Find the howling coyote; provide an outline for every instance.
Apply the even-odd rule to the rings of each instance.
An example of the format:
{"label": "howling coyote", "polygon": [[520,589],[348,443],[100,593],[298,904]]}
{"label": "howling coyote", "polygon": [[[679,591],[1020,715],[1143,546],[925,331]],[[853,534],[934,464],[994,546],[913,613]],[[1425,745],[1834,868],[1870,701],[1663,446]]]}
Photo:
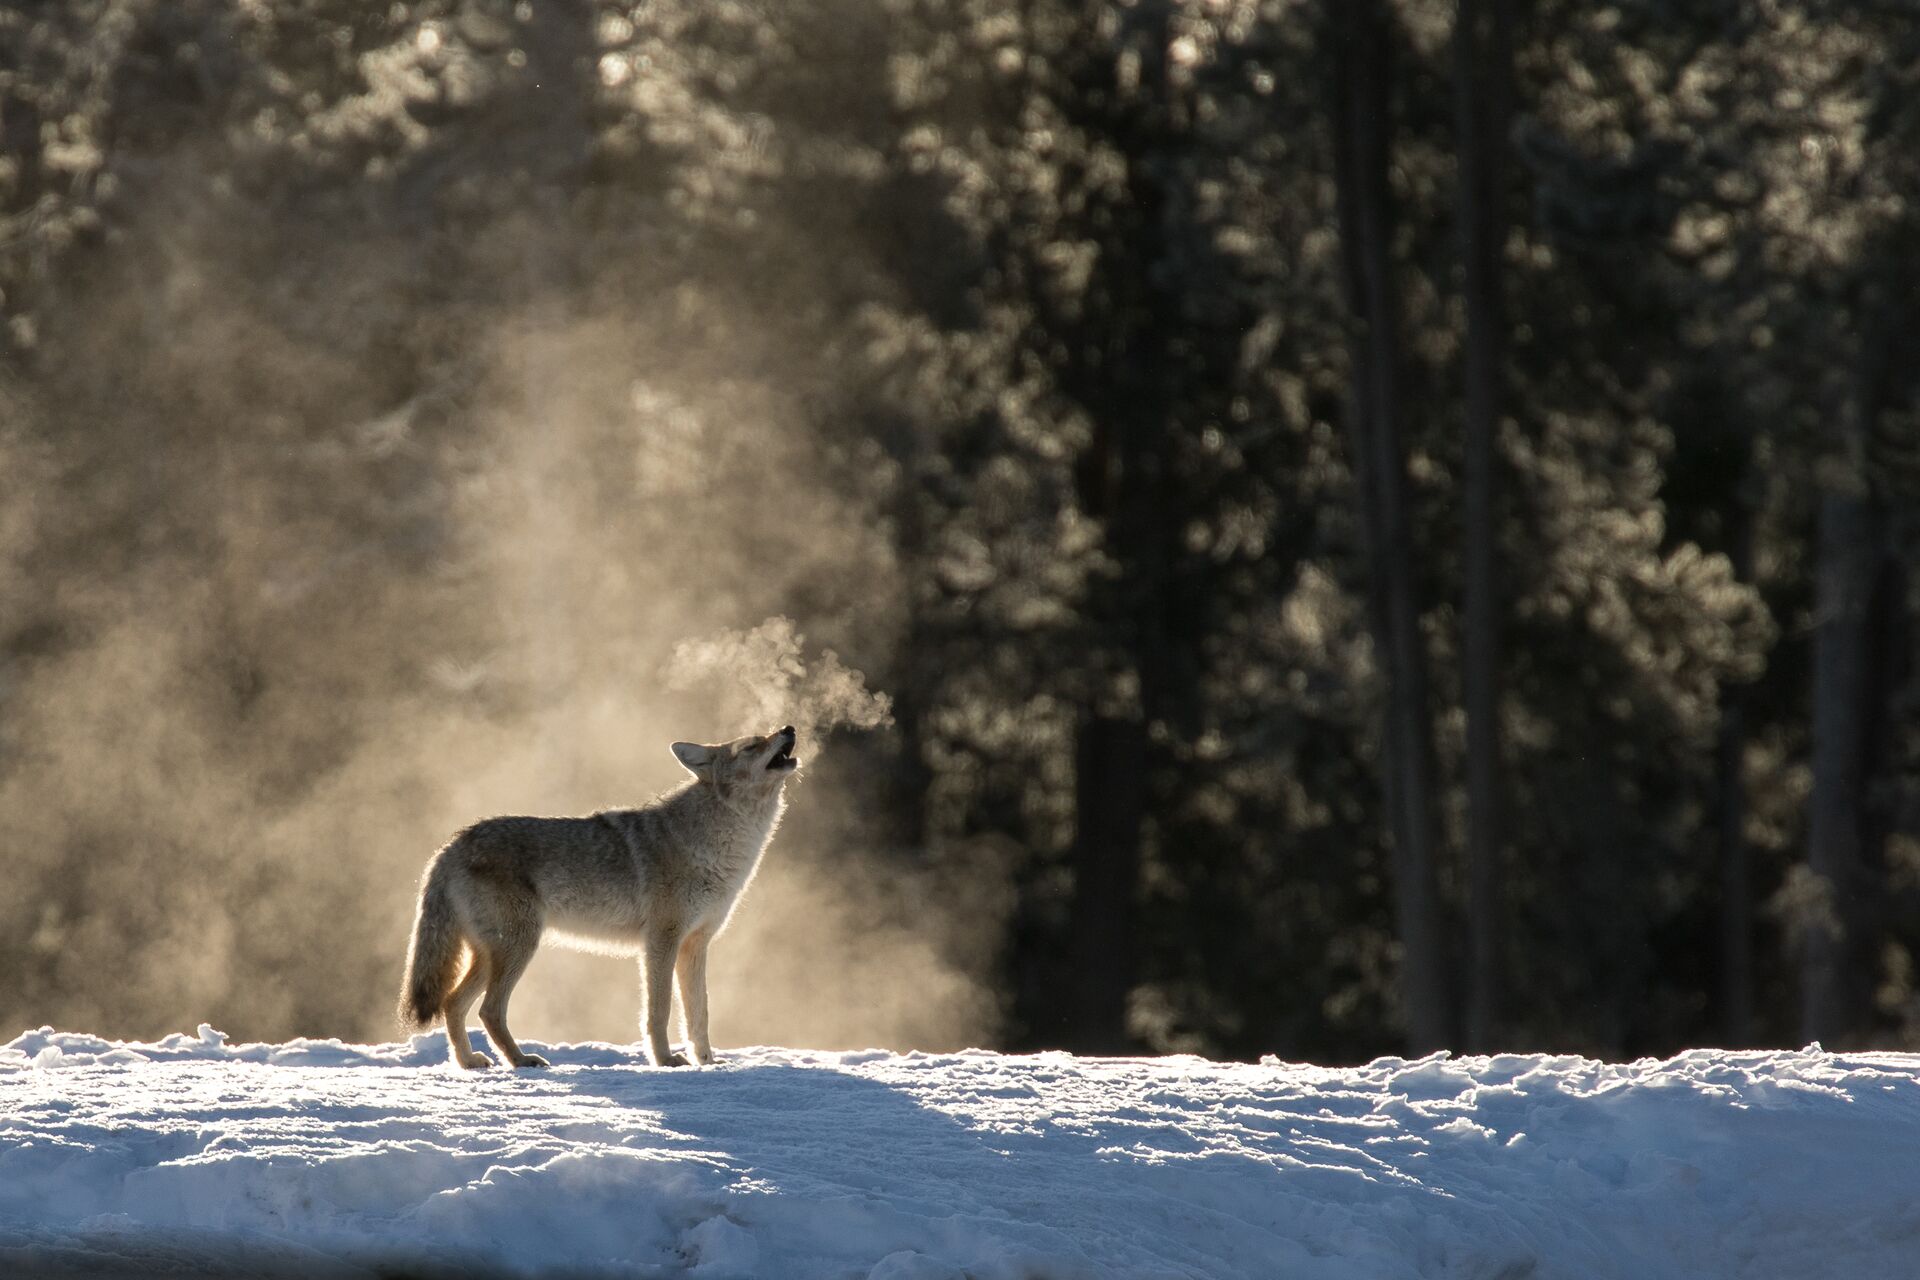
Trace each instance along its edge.
{"label": "howling coyote", "polygon": [[568,946],[640,957],[647,1050],[655,1066],[688,1065],[667,1041],[671,979],[677,970],[686,1039],[696,1062],[712,1063],[706,984],[707,950],[751,878],[783,811],[783,786],[797,768],[795,729],[713,745],[674,742],[672,752],[694,779],[642,808],[608,811],[581,818],[497,817],[463,830],[429,862],[423,880],[400,1006],[402,1023],[423,1028],[444,1015],[452,1061],[470,1069],[493,1065],[468,1043],[464,1017],[481,991],[480,1018],[495,1048],[516,1068],[548,1065],[519,1047],[506,1025],[507,1001],[545,933]]}

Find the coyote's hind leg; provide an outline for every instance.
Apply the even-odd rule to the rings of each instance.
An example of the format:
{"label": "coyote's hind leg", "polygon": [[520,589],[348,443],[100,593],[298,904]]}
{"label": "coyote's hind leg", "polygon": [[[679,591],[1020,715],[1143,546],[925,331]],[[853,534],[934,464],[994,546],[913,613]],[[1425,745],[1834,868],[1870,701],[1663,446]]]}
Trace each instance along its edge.
{"label": "coyote's hind leg", "polygon": [[488,965],[487,956],[474,949],[469,956],[469,965],[464,975],[449,993],[443,1005],[443,1011],[451,1061],[458,1067],[475,1069],[492,1067],[492,1060],[485,1054],[472,1049],[466,1026],[466,1016],[485,983]]}
{"label": "coyote's hind leg", "polygon": [[490,953],[490,966],[486,993],[480,1008],[480,1018],[496,1049],[515,1067],[545,1067],[549,1065],[543,1057],[523,1052],[508,1029],[506,1018],[508,1002],[515,986],[533,957],[534,945],[509,945],[496,948]]}

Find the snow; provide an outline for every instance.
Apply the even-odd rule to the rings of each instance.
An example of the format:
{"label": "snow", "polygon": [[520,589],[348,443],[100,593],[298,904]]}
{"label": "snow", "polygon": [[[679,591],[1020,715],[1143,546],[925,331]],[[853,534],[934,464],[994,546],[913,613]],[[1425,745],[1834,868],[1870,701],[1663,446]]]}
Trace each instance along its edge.
{"label": "snow", "polygon": [[1105,1277],[1302,1277],[1323,1280],[1843,1276],[1920,1277],[1920,1056],[1704,1051],[1619,1065],[1568,1056],[1386,1058],[1355,1068],[1147,1059],[742,1049],[706,1070],[652,1070],[630,1045],[528,1045],[555,1063],[548,1071],[461,1073],[447,1067],[439,1033],[392,1046],[318,1041],[235,1045],[207,1026],[148,1045],[39,1029],[0,1049],[0,1274],[88,1274],[226,1267],[236,1274],[531,1274],[928,1280]]}

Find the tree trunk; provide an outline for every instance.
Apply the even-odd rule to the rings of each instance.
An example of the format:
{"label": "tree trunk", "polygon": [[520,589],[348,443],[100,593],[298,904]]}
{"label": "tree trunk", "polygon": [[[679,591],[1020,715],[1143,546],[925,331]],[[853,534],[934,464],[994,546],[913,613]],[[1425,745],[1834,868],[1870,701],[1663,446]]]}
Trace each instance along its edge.
{"label": "tree trunk", "polygon": [[[1109,584],[1099,616],[1115,637],[1113,685],[1093,692],[1076,725],[1074,887],[1070,908],[1070,1045],[1077,1052],[1118,1053],[1133,1047],[1126,1023],[1126,998],[1134,980],[1135,902],[1149,812],[1151,726],[1161,717],[1167,667],[1164,604],[1167,597],[1163,399],[1142,390],[1131,405],[1106,404],[1112,427],[1101,431],[1082,474],[1082,503],[1106,528],[1119,579]],[[1139,363],[1144,370],[1161,368],[1151,360]]]}
{"label": "tree trunk", "polygon": [[1458,182],[1466,319],[1464,362],[1465,404],[1464,442],[1462,694],[1466,725],[1467,860],[1469,871],[1467,998],[1464,1037],[1469,1049],[1492,1049],[1498,1026],[1500,913],[1499,902],[1501,732],[1499,721],[1499,583],[1496,545],[1498,489],[1496,453],[1501,401],[1505,324],[1501,293],[1505,224],[1502,193],[1510,95],[1511,19],[1508,0],[1460,0],[1455,34]]}
{"label": "tree trunk", "polygon": [[1179,308],[1154,273],[1165,251],[1168,196],[1154,153],[1164,144],[1155,112],[1173,111],[1172,88],[1165,78],[1164,52],[1171,38],[1164,10],[1142,42],[1144,79],[1159,86],[1157,102],[1136,114],[1120,110],[1103,122],[1113,133],[1132,133],[1126,197],[1112,225],[1105,312],[1093,321],[1101,357],[1087,372],[1078,397],[1095,417],[1095,437],[1075,468],[1077,495],[1083,510],[1102,524],[1115,573],[1091,594],[1089,613],[1110,656],[1105,687],[1091,691],[1076,728],[1076,834],[1071,858],[1075,879],[1070,910],[1071,1049],[1112,1054],[1134,1048],[1126,1021],[1127,997],[1135,979],[1135,899],[1152,818],[1152,781],[1161,759],[1153,746],[1155,726],[1165,718],[1170,667],[1168,617],[1172,546],[1168,438],[1174,411],[1168,380],[1173,379]]}
{"label": "tree trunk", "polygon": [[1138,879],[1145,810],[1147,736],[1141,719],[1094,714],[1083,717],[1076,735],[1076,835],[1072,856],[1074,887],[1069,952],[1071,997],[1069,1047],[1081,1053],[1121,1053],[1130,1046],[1125,1012],[1133,978],[1134,922],[1133,900]]}
{"label": "tree trunk", "polygon": [[[1112,639],[1110,682],[1090,695],[1075,730],[1076,832],[1072,855],[1075,880],[1070,916],[1073,1007],[1071,1047],[1080,1052],[1118,1053],[1133,1047],[1125,1019],[1126,998],[1134,978],[1134,903],[1150,815],[1153,726],[1163,718],[1169,666],[1166,608],[1170,575],[1166,457],[1168,398],[1151,384],[1163,372],[1169,335],[1148,295],[1113,344],[1110,368],[1134,370],[1111,379],[1112,396],[1094,402],[1106,421],[1079,470],[1080,499],[1085,510],[1103,523],[1117,576],[1098,592],[1094,616]],[[1150,192],[1141,191],[1135,204],[1149,214],[1157,207]]]}
{"label": "tree trunk", "polygon": [[1874,562],[1870,511],[1866,496],[1830,490],[1821,500],[1816,570],[1819,625],[1815,640],[1812,768],[1813,790],[1809,802],[1808,865],[1826,895],[1825,908],[1805,920],[1802,995],[1802,1038],[1836,1045],[1860,1026],[1865,1013],[1861,976],[1868,959],[1860,926],[1864,891],[1867,706],[1871,693],[1868,676],[1869,604]]}
{"label": "tree trunk", "polygon": [[[1723,685],[1716,755],[1717,830],[1721,870],[1721,975],[1722,1031],[1727,1047],[1742,1047],[1752,1042],[1754,990],[1751,849],[1745,834],[1748,809],[1744,764],[1748,733],[1746,688]],[[1735,511],[1729,553],[1735,577],[1744,583],[1753,580],[1753,512],[1743,500]]]}
{"label": "tree trunk", "polygon": [[1849,1042],[1866,1029],[1876,967],[1873,922],[1879,852],[1870,836],[1878,827],[1868,812],[1879,716],[1889,694],[1880,665],[1884,628],[1876,627],[1876,588],[1884,590],[1877,514],[1866,458],[1867,445],[1884,396],[1888,370],[1890,327],[1884,301],[1863,306],[1861,349],[1851,404],[1843,419],[1842,454],[1819,505],[1815,570],[1817,614],[1813,664],[1812,757],[1813,786],[1808,813],[1808,868],[1825,895],[1825,911],[1811,912],[1803,924],[1801,1036],[1830,1046]]}
{"label": "tree trunk", "polygon": [[1414,588],[1405,467],[1399,435],[1397,390],[1399,355],[1391,255],[1389,36],[1387,12],[1382,0],[1329,0],[1327,11],[1335,87],[1334,138],[1342,253],[1354,322],[1352,404],[1348,413],[1353,468],[1366,543],[1370,624],[1385,676],[1384,783],[1391,820],[1396,921],[1401,948],[1400,977],[1407,1037],[1415,1051],[1439,1047],[1449,1040],[1446,964],[1436,872],[1437,825],[1427,659]]}

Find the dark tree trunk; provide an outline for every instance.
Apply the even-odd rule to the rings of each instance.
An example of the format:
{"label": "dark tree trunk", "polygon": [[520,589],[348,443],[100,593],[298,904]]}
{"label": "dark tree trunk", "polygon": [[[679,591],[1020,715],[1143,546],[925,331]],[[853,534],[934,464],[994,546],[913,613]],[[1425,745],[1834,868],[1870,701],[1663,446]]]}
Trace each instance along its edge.
{"label": "dark tree trunk", "polygon": [[[1748,737],[1747,690],[1741,686],[1722,686],[1716,757],[1717,830],[1721,873],[1721,976],[1722,1032],[1728,1047],[1739,1047],[1752,1043],[1754,994],[1751,848],[1745,834],[1748,810],[1744,763]],[[1753,511],[1744,500],[1734,510],[1729,552],[1735,577],[1744,583],[1753,580]]]}
{"label": "dark tree trunk", "polygon": [[[930,845],[928,802],[934,776],[927,757],[926,710],[935,673],[919,663],[907,661],[892,681],[894,726],[898,750],[894,753],[883,808],[892,817],[891,832],[896,844],[923,851]],[[906,564],[924,564],[931,558],[927,528],[928,481],[917,435],[909,429],[886,432],[890,455],[899,463],[901,479],[891,502],[897,552]],[[908,592],[905,605],[907,615],[900,651],[908,656],[937,650],[931,631],[927,604],[918,592]]]}
{"label": "dark tree trunk", "polygon": [[[1159,417],[1164,401],[1143,391],[1131,406],[1107,405],[1113,428],[1105,431],[1082,475],[1082,499],[1089,512],[1104,521],[1119,576],[1110,586],[1103,618],[1117,639],[1115,686],[1093,692],[1076,726],[1074,888],[1070,906],[1070,1047],[1079,1052],[1120,1053],[1133,1047],[1126,1023],[1126,1000],[1134,980],[1135,900],[1149,815],[1151,727],[1160,718],[1167,675],[1164,603],[1167,597],[1166,538],[1162,477],[1165,427]],[[1141,369],[1158,369],[1156,362],[1142,361]]]}
{"label": "dark tree trunk", "polygon": [[1878,723],[1891,693],[1884,664],[1884,601],[1875,601],[1892,583],[1883,569],[1879,521],[1866,455],[1872,429],[1886,394],[1891,329],[1885,301],[1867,303],[1852,401],[1843,419],[1842,457],[1819,504],[1815,569],[1818,624],[1814,644],[1812,731],[1812,787],[1808,815],[1808,867],[1825,894],[1827,908],[1803,921],[1801,1038],[1836,1045],[1856,1039],[1867,1026],[1876,971],[1874,912],[1879,894],[1877,824],[1868,810],[1876,746],[1885,736]]}
{"label": "dark tree trunk", "polygon": [[1172,425],[1178,304],[1156,275],[1166,254],[1169,195],[1156,156],[1165,147],[1164,120],[1176,109],[1175,92],[1165,76],[1168,11],[1161,11],[1139,35],[1144,83],[1157,86],[1150,101],[1129,106],[1115,84],[1106,87],[1112,113],[1098,123],[1126,141],[1129,169],[1125,202],[1115,210],[1102,260],[1107,273],[1095,289],[1106,305],[1089,319],[1084,341],[1097,352],[1073,387],[1095,419],[1095,437],[1076,467],[1077,495],[1084,512],[1101,523],[1113,565],[1113,577],[1096,584],[1087,610],[1107,655],[1104,685],[1089,692],[1075,730],[1076,829],[1071,861],[1075,879],[1069,919],[1069,1046],[1079,1052],[1118,1053],[1135,1047],[1126,1020],[1127,997],[1136,978],[1136,895],[1154,811],[1151,784],[1156,771],[1155,729],[1167,711],[1172,533],[1168,441]]}
{"label": "dark tree trunk", "polygon": [[1396,920],[1401,948],[1401,987],[1407,1036],[1415,1051],[1439,1047],[1449,1040],[1447,967],[1436,873],[1437,830],[1428,665],[1414,583],[1404,460],[1398,418],[1398,339],[1392,265],[1392,212],[1388,173],[1391,146],[1388,12],[1382,0],[1329,0],[1327,11],[1334,93],[1334,136],[1340,231],[1349,299],[1354,318],[1352,404],[1348,415],[1353,468],[1366,543],[1370,624],[1385,676],[1384,781],[1391,820]]}
{"label": "dark tree trunk", "polygon": [[1462,693],[1466,724],[1467,861],[1469,872],[1467,997],[1464,1036],[1468,1049],[1489,1050],[1498,1035],[1501,823],[1501,735],[1499,719],[1500,592],[1496,545],[1499,490],[1495,459],[1501,409],[1505,325],[1502,289],[1504,153],[1510,108],[1511,18],[1508,0],[1460,0],[1455,35],[1458,183],[1466,317],[1464,364],[1465,402],[1464,440]]}
{"label": "dark tree trunk", "polygon": [[1070,947],[1070,1047],[1081,1053],[1118,1053],[1129,1048],[1125,1010],[1133,978],[1134,904],[1145,815],[1147,736],[1140,718],[1089,714],[1079,724],[1075,747],[1076,793],[1076,836],[1072,858],[1074,882]]}
{"label": "dark tree trunk", "polygon": [[1874,538],[1868,500],[1863,494],[1830,491],[1822,498],[1819,517],[1816,579],[1820,621],[1815,641],[1812,768],[1813,788],[1809,803],[1808,865],[1826,895],[1826,909],[1805,920],[1802,990],[1801,1038],[1837,1045],[1863,1025],[1870,958],[1862,928],[1865,895],[1868,704],[1872,694],[1868,663],[1870,601],[1874,570]]}

